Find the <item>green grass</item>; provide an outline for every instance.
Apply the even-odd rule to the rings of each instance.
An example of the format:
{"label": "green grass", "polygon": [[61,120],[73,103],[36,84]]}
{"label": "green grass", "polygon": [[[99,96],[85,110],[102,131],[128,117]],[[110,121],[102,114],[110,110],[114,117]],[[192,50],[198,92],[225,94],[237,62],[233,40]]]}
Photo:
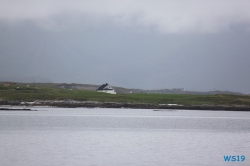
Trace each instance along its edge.
{"label": "green grass", "polygon": [[[79,90],[71,90],[58,88],[54,86],[50,85],[44,85],[46,86],[38,85],[32,85],[28,87],[22,84],[10,85],[6,85],[2,83],[0,85],[0,99],[6,100],[19,101],[49,100],[62,100],[69,99],[81,101],[93,101],[108,102],[141,103],[164,104],[171,104],[194,105],[201,105],[205,104],[214,105],[250,105],[250,96],[244,95],[202,95],[180,94],[130,94],[126,95],[122,94],[111,95],[113,94],[102,93],[93,91]],[[19,87],[19,90],[16,90],[16,87]]]}

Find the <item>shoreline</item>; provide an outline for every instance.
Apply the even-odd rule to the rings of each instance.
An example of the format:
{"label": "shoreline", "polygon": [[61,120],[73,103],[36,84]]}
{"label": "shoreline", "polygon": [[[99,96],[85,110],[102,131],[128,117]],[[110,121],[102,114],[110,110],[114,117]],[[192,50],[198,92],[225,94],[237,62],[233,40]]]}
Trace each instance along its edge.
{"label": "shoreline", "polygon": [[36,111],[38,110],[34,110],[26,108],[0,108],[0,111]]}
{"label": "shoreline", "polygon": [[80,107],[93,108],[121,108],[142,109],[172,109],[193,110],[203,110],[234,111],[250,111],[250,106],[244,105],[235,105],[231,106],[225,105],[192,105],[186,106],[188,105],[167,104],[159,104],[137,103],[128,103],[108,102],[86,101],[64,100],[39,100],[32,102],[9,101],[6,100],[0,100],[0,106],[43,106],[67,108],[76,108]]}

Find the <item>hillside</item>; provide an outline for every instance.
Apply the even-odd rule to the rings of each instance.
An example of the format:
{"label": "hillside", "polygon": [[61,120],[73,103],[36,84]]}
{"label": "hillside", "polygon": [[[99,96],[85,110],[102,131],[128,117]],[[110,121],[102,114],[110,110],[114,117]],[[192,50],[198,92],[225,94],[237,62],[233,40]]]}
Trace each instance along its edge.
{"label": "hillside", "polygon": [[[118,93],[127,94],[131,92],[134,93],[138,93],[155,94],[202,94],[206,95],[213,94],[230,94],[239,95],[243,95],[242,93],[226,91],[209,91],[205,92],[193,91],[177,91],[169,89],[150,90],[136,89],[126,88],[113,86],[111,85],[116,91]],[[101,85],[83,84],[77,84],[71,83],[73,84],[69,84],[63,83],[65,84],[54,84],[54,86],[61,88],[69,89],[82,90],[95,90]]]}

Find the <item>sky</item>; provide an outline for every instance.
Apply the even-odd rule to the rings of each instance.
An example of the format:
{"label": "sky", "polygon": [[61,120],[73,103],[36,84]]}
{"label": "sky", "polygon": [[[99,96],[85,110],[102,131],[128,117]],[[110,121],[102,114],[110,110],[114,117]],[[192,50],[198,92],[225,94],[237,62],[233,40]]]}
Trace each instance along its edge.
{"label": "sky", "polygon": [[101,84],[108,83],[112,86],[118,86],[127,88],[156,89],[186,88],[186,90],[205,91],[221,90],[238,92],[250,94],[250,17],[250,0],[125,0],[21,0],[0,0],[0,81],[46,82],[63,83]]}

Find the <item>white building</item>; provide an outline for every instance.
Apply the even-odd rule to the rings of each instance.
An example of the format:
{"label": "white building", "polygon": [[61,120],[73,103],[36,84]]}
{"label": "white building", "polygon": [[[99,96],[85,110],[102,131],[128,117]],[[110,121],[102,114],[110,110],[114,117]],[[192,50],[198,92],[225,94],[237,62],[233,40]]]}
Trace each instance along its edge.
{"label": "white building", "polygon": [[109,83],[107,83],[102,85],[97,89],[97,92],[103,92],[112,94],[116,94],[115,90],[111,87],[107,84]]}

